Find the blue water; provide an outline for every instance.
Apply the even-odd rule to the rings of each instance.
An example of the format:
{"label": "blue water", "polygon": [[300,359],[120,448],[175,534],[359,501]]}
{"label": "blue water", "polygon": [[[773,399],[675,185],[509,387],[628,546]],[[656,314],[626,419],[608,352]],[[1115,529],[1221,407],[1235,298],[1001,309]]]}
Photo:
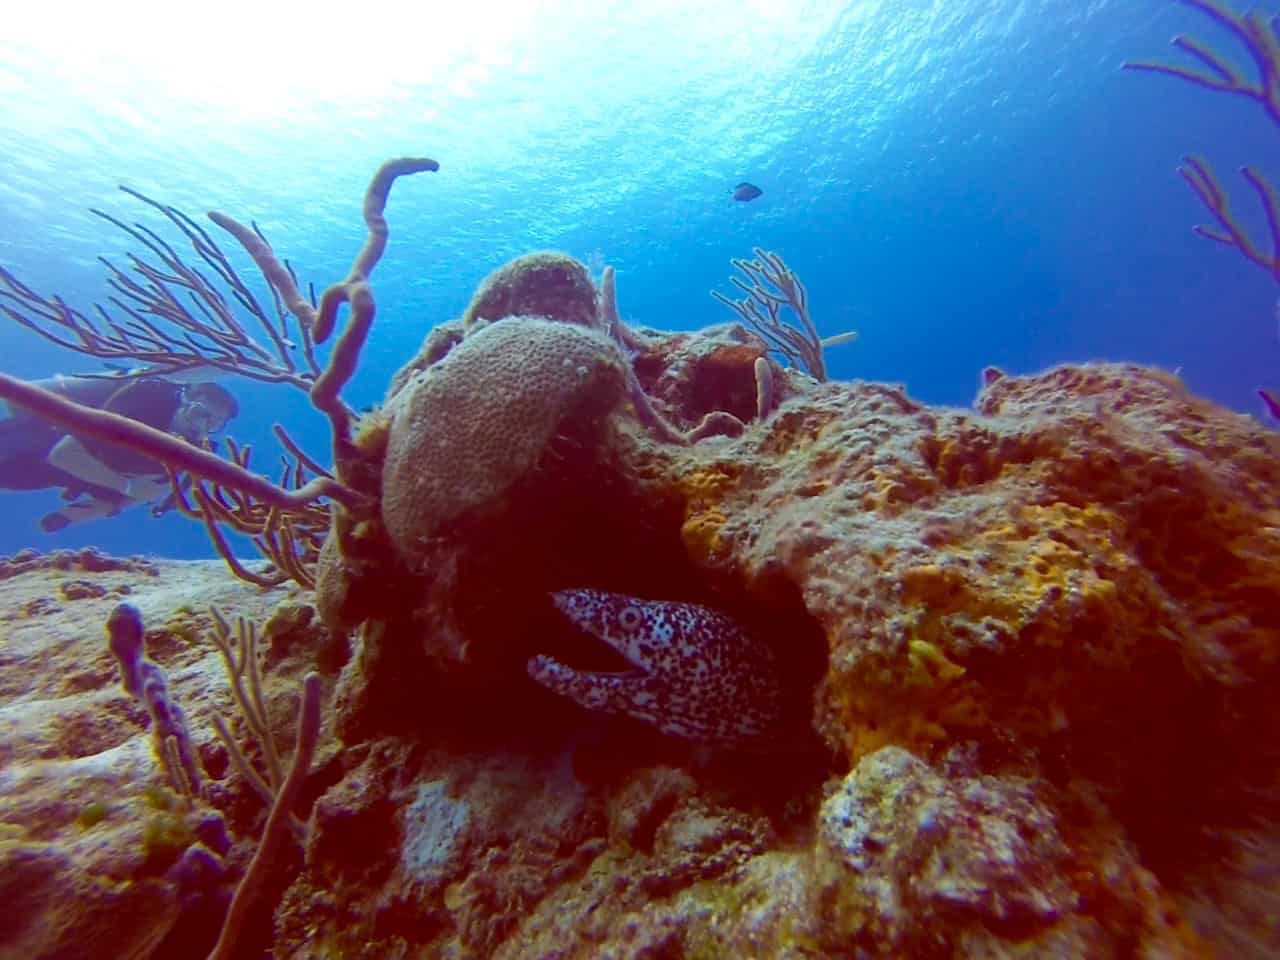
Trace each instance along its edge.
{"label": "blue water", "polygon": [[[1257,201],[1234,170],[1248,161],[1273,176],[1280,135],[1258,104],[1163,77],[1119,70],[1124,59],[1177,59],[1168,38],[1185,30],[1252,65],[1203,15],[1172,0],[875,0],[863,2],[699,2],[591,3],[470,4],[463,13],[378,16],[376,2],[345,22],[269,4],[223,4],[190,24],[173,24],[171,4],[138,11],[130,2],[70,17],[48,8],[8,15],[0,67],[0,262],[33,286],[85,309],[107,292],[97,255],[120,256],[128,239],[87,211],[94,206],[161,227],[148,208],[115,189],[125,183],[195,215],[212,208],[258,223],[304,278],[321,287],[344,276],[365,235],[359,207],[368,177],[386,157],[431,155],[442,169],[397,182],[388,207],[391,245],[373,277],[379,317],[346,399],[357,407],[379,400],[389,377],[433,325],[461,314],[478,280],[517,253],[549,246],[615,264],[623,318],[663,328],[690,328],[733,319],[707,292],[729,289],[730,261],[759,245],[781,253],[807,284],[813,317],[824,335],[857,328],[860,340],[828,353],[833,376],[901,382],[922,401],[967,406],[987,364],[1022,373],[1069,360],[1124,359],[1178,368],[1194,390],[1243,412],[1259,413],[1255,387],[1280,381],[1274,281],[1235,252],[1192,235],[1204,212],[1174,169],[1183,153],[1204,153],[1228,186],[1241,219],[1266,241]],[[184,557],[212,555],[200,526],[176,515],[153,521],[144,509],[44,536],[35,519],[59,503],[55,492],[0,493],[0,555],[27,546],[83,546]],[[281,420],[306,447],[327,460],[326,422],[289,388],[234,382],[246,410],[232,430],[274,474],[273,420]],[[0,322],[0,370],[29,378],[102,367]],[[760,200],[734,205],[728,192],[744,178],[765,189]],[[257,274],[227,242],[246,279]]]}

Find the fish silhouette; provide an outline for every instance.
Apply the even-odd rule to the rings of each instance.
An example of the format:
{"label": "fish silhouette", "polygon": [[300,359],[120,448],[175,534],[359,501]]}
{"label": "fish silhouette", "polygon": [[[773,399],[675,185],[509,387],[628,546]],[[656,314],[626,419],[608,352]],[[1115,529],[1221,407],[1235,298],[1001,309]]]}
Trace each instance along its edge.
{"label": "fish silhouette", "polygon": [[733,200],[745,202],[755,199],[762,195],[762,189],[746,181],[740,183],[734,188],[732,196]]}

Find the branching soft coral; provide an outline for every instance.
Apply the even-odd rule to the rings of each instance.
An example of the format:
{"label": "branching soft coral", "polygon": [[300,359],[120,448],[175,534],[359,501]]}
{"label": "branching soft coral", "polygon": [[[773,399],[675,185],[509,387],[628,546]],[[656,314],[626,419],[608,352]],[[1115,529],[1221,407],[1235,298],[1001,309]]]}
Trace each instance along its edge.
{"label": "branching soft coral", "polygon": [[[1206,89],[1243,96],[1261,103],[1274,124],[1280,125],[1280,17],[1253,10],[1239,15],[1217,0],[1177,0],[1206,14],[1242,42],[1257,67],[1258,81],[1249,79],[1237,66],[1195,38],[1175,35],[1171,43],[1200,61],[1204,70],[1153,62],[1126,62],[1124,69],[1159,73],[1183,79]],[[1227,193],[1204,157],[1188,155],[1177,169],[1217,222],[1216,226],[1197,224],[1193,229],[1200,236],[1236,249],[1250,262],[1266,270],[1275,281],[1280,282],[1280,194],[1271,182],[1254,167],[1245,165],[1239,171],[1257,195],[1266,217],[1270,239],[1270,253],[1260,248],[1230,209]],[[1262,388],[1258,391],[1270,415],[1280,420],[1280,395]]]}

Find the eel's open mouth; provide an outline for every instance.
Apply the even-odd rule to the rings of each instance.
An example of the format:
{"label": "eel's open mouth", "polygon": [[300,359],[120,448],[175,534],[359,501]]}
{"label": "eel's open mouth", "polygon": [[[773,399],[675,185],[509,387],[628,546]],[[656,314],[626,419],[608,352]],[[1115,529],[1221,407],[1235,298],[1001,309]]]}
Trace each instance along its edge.
{"label": "eel's open mouth", "polygon": [[[586,591],[559,591],[551,594],[553,603],[564,618],[576,628],[575,636],[592,638],[589,649],[584,651],[592,665],[575,670],[584,674],[600,674],[612,676],[647,676],[650,672],[646,664],[637,661],[625,643],[619,640],[603,619],[599,610],[581,595]],[[574,669],[560,661],[556,661],[567,669]]]}
{"label": "eel's open mouth", "polygon": [[531,676],[543,683],[539,673],[554,674],[560,678],[575,677],[583,679],[594,677],[641,679],[650,674],[645,666],[632,659],[625,648],[614,641],[601,624],[590,616],[590,612],[575,596],[576,591],[562,591],[551,594],[553,603],[564,618],[575,628],[557,656],[540,654],[530,659],[528,668]]}

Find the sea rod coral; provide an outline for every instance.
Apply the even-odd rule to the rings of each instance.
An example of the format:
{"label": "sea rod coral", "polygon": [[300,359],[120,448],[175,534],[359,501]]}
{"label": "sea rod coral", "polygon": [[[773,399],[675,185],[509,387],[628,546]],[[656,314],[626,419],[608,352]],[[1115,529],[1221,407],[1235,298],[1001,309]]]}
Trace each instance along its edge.
{"label": "sea rod coral", "polygon": [[[761,336],[794,366],[798,366],[819,381],[826,381],[827,375],[823,352],[825,347],[853,341],[858,335],[852,331],[825,338],[820,336],[809,315],[807,290],[778,254],[756,247],[754,260],[734,259],[731,264],[747,278],[732,277],[731,282],[746,296],[735,301],[714,290],[712,296],[735,311],[749,328]],[[798,324],[783,322],[780,315],[783,307],[789,308],[798,320]],[[763,402],[759,405],[764,410],[771,405]]]}
{"label": "sea rod coral", "polygon": [[[158,365],[161,371],[208,367],[306,389],[313,405],[331,421],[334,475],[301,452],[278,425],[275,431],[295,459],[281,486],[248,471],[247,451],[226,460],[132,420],[89,409],[6,375],[0,375],[0,397],[77,433],[129,448],[167,466],[181,510],[202,520],[220,554],[237,575],[265,586],[291,578],[308,585],[327,520],[311,506],[324,497],[358,513],[372,504],[368,479],[353,475],[353,415],[338,394],[354,372],[376,310],[368,279],[385,249],[388,227],[383,212],[391,186],[401,176],[439,169],[434,159],[400,158],[386,162],[373,177],[366,192],[363,214],[369,234],[346,279],[328,286],[315,307],[300,295],[292,270],[280,262],[261,234],[216,211],[209,217],[245,247],[269,284],[281,329],[276,328],[206,232],[183,214],[129,190],[164,213],[188,238],[197,254],[221,277],[270,338],[271,352],[251,339],[217,290],[152,232],[131,228],[107,215],[99,213],[141,241],[161,260],[164,272],[133,256],[134,269],[147,281],[144,287],[110,264],[113,286],[125,297],[114,304],[132,320],[117,324],[103,309],[105,327],[65,305],[58,296],[45,300],[6,271],[0,271],[0,307],[9,317],[61,345],[99,358],[128,358]],[[249,571],[235,559],[217,527],[223,523],[250,535],[279,571],[267,577]],[[286,308],[298,323],[308,370],[299,372],[284,340]],[[333,335],[341,305],[350,304],[350,319],[321,370],[313,349]],[[190,292],[203,307],[197,315],[181,304],[170,286]],[[194,476],[193,507],[178,478],[181,472]],[[150,314],[177,328],[170,334],[144,315]],[[306,469],[317,476],[304,482]]]}
{"label": "sea rod coral", "polygon": [[[1178,0],[1202,12],[1244,45],[1256,67],[1258,79],[1253,81],[1227,59],[1193,37],[1176,36],[1171,43],[1197,59],[1204,68],[1199,70],[1165,63],[1139,61],[1125,63],[1123,68],[1172,76],[1212,91],[1224,92],[1256,101],[1262,106],[1273,123],[1280,127],[1280,17],[1253,10],[1239,15],[1220,0]],[[1193,228],[1197,235],[1237,250],[1246,260],[1261,268],[1280,284],[1280,195],[1270,180],[1254,166],[1243,166],[1239,172],[1254,191],[1265,216],[1271,249],[1268,253],[1253,237],[1231,208],[1226,190],[1206,159],[1200,156],[1186,155],[1177,170],[1216,221],[1218,226],[1198,225]],[[1280,421],[1280,396],[1270,389],[1260,389],[1258,393],[1272,417]]]}
{"label": "sea rod coral", "polygon": [[203,778],[195,761],[193,744],[185,713],[170,696],[164,671],[146,656],[144,645],[144,628],[140,612],[130,604],[120,604],[112,612],[107,622],[107,633],[109,646],[120,667],[123,689],[145,706],[150,719],[155,751],[165,769],[170,785],[181,794],[194,798],[202,792]]}

